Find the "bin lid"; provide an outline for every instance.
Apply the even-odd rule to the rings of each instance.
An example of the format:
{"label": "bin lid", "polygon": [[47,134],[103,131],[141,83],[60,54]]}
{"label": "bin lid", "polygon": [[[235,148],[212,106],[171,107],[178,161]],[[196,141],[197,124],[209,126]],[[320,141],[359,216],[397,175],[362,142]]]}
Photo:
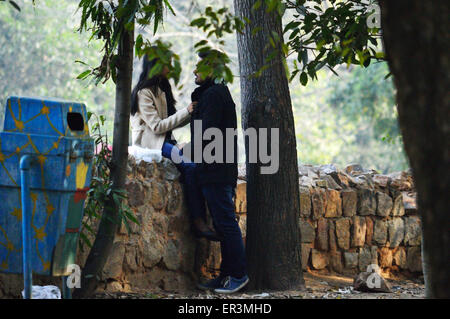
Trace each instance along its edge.
{"label": "bin lid", "polygon": [[83,103],[67,101],[55,98],[24,97],[12,96],[7,99],[4,115],[3,132],[9,132],[24,133],[42,135],[76,137],[89,137],[89,129],[87,123],[87,116],[86,107]]}

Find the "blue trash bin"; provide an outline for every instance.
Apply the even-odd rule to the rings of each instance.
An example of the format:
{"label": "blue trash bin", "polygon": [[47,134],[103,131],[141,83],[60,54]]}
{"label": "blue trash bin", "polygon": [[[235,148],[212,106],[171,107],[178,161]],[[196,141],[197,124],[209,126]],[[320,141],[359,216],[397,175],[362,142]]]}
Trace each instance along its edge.
{"label": "blue trash bin", "polygon": [[[91,168],[94,151],[94,141],[90,138],[87,122],[86,105],[54,99],[44,99],[20,97],[11,97],[7,100],[3,121],[0,120],[0,130],[3,123],[3,128],[0,132],[0,272],[9,273],[24,273],[25,297],[30,299],[32,273],[55,276],[68,276],[72,271],[68,266],[75,263],[77,245],[83,214],[83,208],[91,178]],[[63,294],[70,292],[63,284]]]}

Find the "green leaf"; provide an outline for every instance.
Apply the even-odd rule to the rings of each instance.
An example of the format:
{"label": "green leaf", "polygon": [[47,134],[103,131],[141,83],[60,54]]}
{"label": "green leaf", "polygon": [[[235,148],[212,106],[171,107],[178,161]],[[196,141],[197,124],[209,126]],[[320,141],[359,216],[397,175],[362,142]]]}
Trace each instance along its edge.
{"label": "green leaf", "polygon": [[306,86],[308,82],[308,76],[306,72],[302,72],[300,76],[300,83],[304,86]]}
{"label": "green leaf", "polygon": [[91,70],[87,70],[78,75],[76,79],[84,79],[91,74],[92,71]]}

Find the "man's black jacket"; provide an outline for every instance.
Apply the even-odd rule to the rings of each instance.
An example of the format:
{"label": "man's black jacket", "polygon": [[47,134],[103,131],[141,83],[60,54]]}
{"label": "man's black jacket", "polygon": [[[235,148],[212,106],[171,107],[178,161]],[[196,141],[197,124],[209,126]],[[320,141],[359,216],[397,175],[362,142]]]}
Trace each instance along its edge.
{"label": "man's black jacket", "polygon": [[[198,102],[192,114],[190,123],[191,135],[192,158],[194,158],[194,151],[197,147],[201,147],[202,154],[204,154],[205,147],[215,139],[215,135],[211,140],[202,140],[201,146],[195,145],[194,130],[194,121],[200,120],[202,125],[202,138],[205,131],[209,128],[216,128],[220,130],[223,138],[223,159],[222,163],[206,163],[202,156],[202,163],[197,164],[196,175],[199,184],[224,183],[236,186],[238,172],[237,167],[237,136],[232,135],[227,139],[226,128],[233,129],[233,132],[237,132],[237,122],[235,105],[227,86],[222,84],[216,84],[212,81],[207,81],[193,91],[192,96],[192,102]],[[227,154],[232,159],[232,163],[227,163]],[[215,155],[214,150],[211,154]]]}

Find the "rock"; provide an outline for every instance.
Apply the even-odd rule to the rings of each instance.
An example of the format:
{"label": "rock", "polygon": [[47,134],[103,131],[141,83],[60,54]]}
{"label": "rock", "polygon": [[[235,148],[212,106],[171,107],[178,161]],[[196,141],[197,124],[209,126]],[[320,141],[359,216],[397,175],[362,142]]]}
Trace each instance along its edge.
{"label": "rock", "polygon": [[334,217],[338,217],[342,216],[342,203],[341,199],[340,194],[337,190],[327,189],[325,195],[326,193],[326,204],[325,217],[329,218]]}
{"label": "rock", "polygon": [[104,267],[102,273],[102,279],[118,279],[121,275],[125,252],[125,247],[122,242],[116,241],[113,245],[112,250]]}
{"label": "rock", "polygon": [[416,216],[409,216],[404,219],[405,221],[405,232],[404,241],[406,245],[411,246],[420,246],[421,244],[421,224],[420,217]]}
{"label": "rock", "polygon": [[239,180],[238,179],[237,183],[235,199],[235,212],[238,213],[245,213],[247,212],[247,208],[246,191],[247,184],[245,181]]}
{"label": "rock", "polygon": [[164,173],[164,179],[171,181],[177,180],[180,176],[180,173],[173,162],[169,160],[164,158],[162,162],[161,161],[162,166],[162,170]]}
{"label": "rock", "polygon": [[348,252],[344,252],[344,254],[345,268],[350,269],[356,268],[358,265],[358,253]]}
{"label": "rock", "polygon": [[127,191],[128,195],[128,196],[127,200],[129,205],[133,207],[137,207],[142,205],[144,204],[144,200],[146,195],[142,186],[140,182],[136,180],[127,180],[125,184],[125,190]]}
{"label": "rock", "polygon": [[331,269],[338,273],[342,273],[343,270],[342,255],[340,251],[333,251],[332,253],[331,251],[329,257],[330,261]]}
{"label": "rock", "polygon": [[355,215],[356,214],[357,204],[358,199],[356,191],[352,190],[345,190],[341,192],[342,202],[343,211],[343,215],[347,217],[351,217]]}
{"label": "rock", "polygon": [[143,266],[147,268],[151,268],[158,264],[162,258],[165,248],[155,233],[151,232],[141,234],[143,235],[142,240],[142,248],[140,252],[142,259]]}
{"label": "rock", "polygon": [[326,194],[324,189],[320,188],[313,188],[312,193],[312,205],[313,219],[318,220],[319,218],[324,216],[326,207]]}
{"label": "rock", "polygon": [[338,185],[332,177],[333,176],[328,175],[324,175],[320,177],[325,180],[326,180],[328,188],[335,190],[341,190],[342,188],[339,184]]}
{"label": "rock", "polygon": [[379,187],[384,188],[388,187],[390,180],[391,180],[390,177],[389,177],[385,175],[375,174],[373,177],[374,184]]}
{"label": "rock", "polygon": [[303,217],[309,217],[311,214],[312,203],[311,202],[311,194],[309,188],[307,187],[300,186],[300,216]]}
{"label": "rock", "polygon": [[374,215],[376,211],[376,199],[374,195],[374,192],[368,189],[359,189],[358,192],[358,200],[357,211],[360,215],[365,216],[370,215]]}
{"label": "rock", "polygon": [[349,188],[350,186],[349,179],[348,175],[342,172],[343,171],[337,171],[339,172],[334,172],[329,175],[334,179],[334,180],[337,184],[343,188]]}
{"label": "rock", "polygon": [[376,212],[378,216],[380,216],[384,217],[389,216],[391,212],[393,207],[393,203],[392,198],[388,195],[382,192],[377,192],[376,195],[377,207]]}
{"label": "rock", "polygon": [[352,230],[352,247],[360,247],[364,246],[366,234],[366,222],[365,217],[355,216],[353,217]]}
{"label": "rock", "polygon": [[373,180],[372,175],[374,173],[368,173],[366,172],[356,177],[355,178],[361,189],[363,187],[373,190],[375,189],[375,184]]}
{"label": "rock", "polygon": [[329,221],[324,218],[322,218],[318,220],[317,227],[317,248],[324,251],[328,251],[328,222]]}
{"label": "rock", "polygon": [[246,238],[247,220],[247,216],[245,215],[238,215],[238,222],[241,232],[243,238]]}
{"label": "rock", "polygon": [[318,250],[314,249],[312,249],[311,254],[311,259],[313,268],[318,270],[326,268],[328,264],[328,258],[326,254]]}
{"label": "rock", "polygon": [[122,291],[123,287],[121,283],[117,281],[111,281],[113,282],[108,282],[107,286],[105,290],[107,292],[111,293],[115,292],[119,292]]}
{"label": "rock", "polygon": [[337,172],[338,171],[335,165],[333,164],[328,164],[324,165],[321,165],[319,168],[319,175],[321,176],[326,175]]}
{"label": "rock", "polygon": [[370,216],[366,216],[365,218],[366,222],[366,241],[365,241],[367,245],[372,245],[373,233],[373,228],[374,230],[373,223],[374,225],[373,220]]}
{"label": "rock", "polygon": [[309,259],[312,247],[311,246],[313,245],[309,244],[306,244],[302,243],[301,246],[301,251],[302,257],[301,255],[302,261],[302,268],[303,270],[307,270],[307,266],[309,265]]}
{"label": "rock", "polygon": [[336,220],[335,224],[336,230],[336,234],[338,245],[340,248],[346,250],[350,248],[350,222],[349,218],[341,218],[337,220]]}
{"label": "rock", "polygon": [[396,196],[394,202],[392,212],[392,216],[402,216],[406,213],[405,212],[403,201],[403,197],[400,193],[400,195]]}
{"label": "rock", "polygon": [[151,191],[150,189],[151,195],[151,203],[153,207],[157,210],[161,210],[164,208],[166,201],[166,195],[167,193],[163,183],[155,180],[151,182]]}
{"label": "rock", "polygon": [[301,243],[311,243],[314,241],[315,237],[315,230],[313,226],[307,221],[301,220],[301,218],[299,222],[301,238]]}
{"label": "rock", "polygon": [[406,251],[404,247],[398,247],[395,251],[393,255],[393,264],[398,266],[398,267],[402,269],[406,269],[408,268],[406,256]]}
{"label": "rock", "polygon": [[388,249],[390,248],[383,247],[378,251],[379,259],[379,266],[383,268],[387,268],[392,266],[393,257],[392,250]]}
{"label": "rock", "polygon": [[300,186],[309,187],[315,187],[316,185],[316,184],[313,178],[306,176],[301,176],[299,180],[299,182]]}
{"label": "rock", "polygon": [[299,165],[299,174],[302,176],[307,176],[313,179],[319,177],[317,171],[317,169],[315,169],[310,165]]}
{"label": "rock", "polygon": [[326,179],[316,179],[315,182],[316,186],[324,188],[328,188],[328,184]]}
{"label": "rock", "polygon": [[180,265],[181,257],[180,259],[179,252],[177,242],[174,240],[169,240],[163,257],[163,261],[167,269],[170,270],[175,271],[179,269]]}
{"label": "rock", "polygon": [[385,245],[387,240],[387,222],[383,220],[377,219],[376,218],[374,225],[374,230],[373,239],[375,243],[381,246]]}
{"label": "rock", "polygon": [[379,292],[392,293],[391,288],[387,281],[377,272],[362,272],[355,278],[353,284],[353,288],[358,291],[365,292]]}
{"label": "rock", "polygon": [[407,250],[407,268],[412,272],[422,272],[422,264],[421,251],[421,247],[409,247]]}
{"label": "rock", "polygon": [[391,181],[389,185],[389,187],[396,190],[401,191],[409,190],[413,188],[413,181],[412,176],[408,174],[409,173],[402,171],[404,172],[395,172],[388,175],[391,179]]}
{"label": "rock", "polygon": [[335,224],[333,220],[329,220],[328,222],[329,244],[330,251],[336,251],[337,249],[337,242],[336,237]]}
{"label": "rock", "polygon": [[417,196],[417,193],[413,192],[402,192],[403,204],[405,211],[406,214],[416,214],[417,212],[417,204],[416,200]]}
{"label": "rock", "polygon": [[168,193],[167,209],[167,213],[172,214],[176,212],[180,207],[182,203],[183,196],[182,195],[182,190],[180,184],[176,183],[173,183],[168,185],[169,192]]}
{"label": "rock", "polygon": [[125,266],[132,271],[136,271],[138,268],[137,258],[136,253],[136,247],[132,246],[127,246],[129,247],[126,247],[124,263]]}
{"label": "rock", "polygon": [[344,169],[344,171],[348,174],[354,175],[353,174],[358,172],[362,173],[364,170],[360,164],[348,164]]}
{"label": "rock", "polygon": [[404,237],[405,231],[404,223],[402,218],[392,218],[394,219],[388,221],[388,237],[389,245],[391,248],[398,247],[402,242]]}
{"label": "rock", "polygon": [[[375,246],[370,246],[372,247],[367,247],[359,248],[358,264],[360,272],[361,271],[367,271],[368,266],[371,265],[377,265],[378,263],[378,258],[377,247]],[[371,266],[374,267],[376,266]]]}

